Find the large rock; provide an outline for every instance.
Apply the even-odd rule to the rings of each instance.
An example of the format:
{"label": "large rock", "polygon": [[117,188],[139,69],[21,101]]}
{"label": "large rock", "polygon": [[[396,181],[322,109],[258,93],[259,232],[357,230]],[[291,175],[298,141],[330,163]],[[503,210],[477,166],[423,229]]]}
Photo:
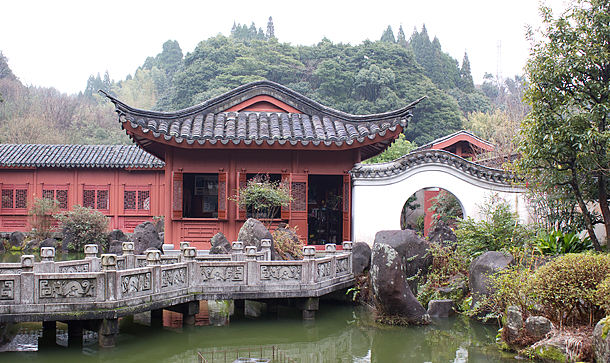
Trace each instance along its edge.
{"label": "large rock", "polygon": [[[493,292],[489,279],[490,276],[502,270],[515,263],[513,256],[511,254],[495,251],[490,251],[481,255],[471,262],[469,269],[469,288],[472,294],[473,298],[471,305],[471,309],[484,297],[490,296]],[[477,316],[480,318],[488,312],[483,309]]]}
{"label": "large rock", "polygon": [[12,247],[16,247],[18,248],[23,247],[24,239],[25,241],[25,236],[22,232],[18,231],[15,231],[10,234],[8,241],[9,246]]}
{"label": "large rock", "polygon": [[107,240],[108,250],[107,248],[107,253],[111,254],[122,255],[123,251],[122,250],[122,243],[130,241],[129,237],[120,229],[116,229],[108,233]]}
{"label": "large rock", "polygon": [[433,300],[429,301],[427,313],[432,317],[449,317],[455,315],[456,313],[454,306],[454,301],[450,299],[442,299],[438,300]]}
{"label": "large rock", "polygon": [[[597,363],[610,363],[610,333],[604,339],[603,334],[603,329],[606,323],[601,321],[597,323],[592,334],[592,346]],[[607,323],[610,324],[610,322]]]}
{"label": "large rock", "polygon": [[132,237],[134,244],[134,254],[143,254],[146,250],[151,249],[157,249],[162,251],[162,247],[163,243],[160,239],[158,233],[154,224],[150,221],[146,221],[135,228]]}
{"label": "large rock", "polygon": [[538,338],[542,338],[554,328],[553,324],[548,318],[540,316],[531,316],[526,319],[525,323],[524,328],[528,335]]}
{"label": "large rock", "polygon": [[208,254],[230,254],[232,250],[232,246],[226,237],[221,231],[211,238],[211,247]]}
{"label": "large rock", "polygon": [[258,220],[253,218],[249,218],[244,224],[241,228],[238,234],[238,241],[244,242],[244,246],[256,246],[258,251],[262,251],[261,240],[264,239],[269,239],[273,242],[271,242],[272,259],[275,260],[279,259],[274,247],[273,238],[271,232],[265,227],[263,223]]}
{"label": "large rock", "polygon": [[23,247],[23,251],[26,252],[32,252],[34,249],[39,248],[40,243],[41,241],[37,239],[34,239],[30,241],[26,243],[27,244]]}
{"label": "large rock", "polygon": [[457,237],[451,227],[441,220],[438,220],[435,224],[433,229],[428,235],[428,241],[431,243],[439,243],[443,245],[455,245],[457,242]]}
{"label": "large rock", "polygon": [[517,306],[508,306],[506,312],[507,323],[506,323],[508,338],[509,343],[513,342],[520,334],[524,324],[523,320],[523,316],[519,307]]}
{"label": "large rock", "polygon": [[55,248],[57,245],[57,240],[53,238],[47,238],[41,242],[39,247],[51,247]]}
{"label": "large rock", "polygon": [[426,311],[414,296],[407,282],[401,257],[397,251],[387,243],[379,242],[377,236],[372,251],[371,281],[377,307],[382,314],[388,316],[399,316],[408,323],[413,324],[429,324],[430,318]]}
{"label": "large rock", "polygon": [[363,275],[365,271],[370,270],[372,252],[370,247],[367,243],[363,242],[357,242],[353,244],[352,253],[352,260],[354,275],[356,276]]}
{"label": "large rock", "polygon": [[61,248],[63,252],[68,252],[71,246],[75,245],[74,244],[74,235],[70,229],[66,228],[62,230],[62,241]]}
{"label": "large rock", "polygon": [[380,231],[376,234],[374,244],[380,243],[388,245],[397,251],[400,257],[405,274],[408,279],[409,286],[414,294],[417,294],[417,287],[420,282],[421,277],[426,275],[432,263],[433,258],[430,252],[428,253],[430,244],[413,230],[388,230],[386,231]]}

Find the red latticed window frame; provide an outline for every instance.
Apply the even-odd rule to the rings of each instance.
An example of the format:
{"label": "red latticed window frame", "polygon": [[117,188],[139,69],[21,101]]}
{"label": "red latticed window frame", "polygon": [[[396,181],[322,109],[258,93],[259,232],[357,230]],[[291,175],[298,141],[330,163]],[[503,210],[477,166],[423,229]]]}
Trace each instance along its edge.
{"label": "red latticed window frame", "polygon": [[83,206],[90,208],[95,209],[105,214],[109,213],[109,185],[85,185],[83,192]]}
{"label": "red latticed window frame", "polygon": [[1,184],[1,190],[0,213],[5,214],[27,214],[27,192],[28,190],[27,185],[17,185]]}
{"label": "red latticed window frame", "polygon": [[63,211],[68,210],[69,205],[69,201],[68,197],[69,193],[69,185],[43,185],[42,197],[46,199],[55,200],[58,202],[59,209]]}
{"label": "red latticed window frame", "polygon": [[125,214],[140,215],[150,215],[151,211],[151,198],[150,185],[146,186],[125,186],[123,200],[123,208]]}

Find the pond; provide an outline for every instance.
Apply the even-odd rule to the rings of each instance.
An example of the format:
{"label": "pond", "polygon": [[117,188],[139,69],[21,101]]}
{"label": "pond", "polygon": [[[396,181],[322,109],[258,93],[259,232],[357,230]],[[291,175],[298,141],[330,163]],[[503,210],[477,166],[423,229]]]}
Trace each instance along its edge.
{"label": "pond", "polygon": [[[211,326],[206,302],[202,302],[196,326],[190,329],[181,329],[181,315],[164,311],[163,328],[152,328],[139,320],[147,317],[125,318],[120,321],[121,333],[117,335],[115,348],[99,350],[95,333],[85,334],[82,346],[73,347],[67,345],[67,333],[65,324],[59,324],[54,342],[43,344],[41,323],[24,324],[17,327],[19,333],[8,346],[0,348],[0,359],[1,363],[24,362],[58,363],[73,362],[147,362],[197,362],[197,352],[230,350],[226,362],[233,362],[236,357],[235,349],[275,346],[299,363],[430,362],[515,362],[514,355],[502,355],[495,346],[496,327],[472,322],[462,317],[435,320],[432,326],[395,327],[380,326],[373,323],[369,311],[362,307],[322,301],[314,321],[303,321],[299,310],[280,307],[277,313],[255,318],[244,316],[243,309],[236,309],[228,324],[223,326]],[[223,354],[215,353],[214,362],[225,362]],[[243,351],[238,355],[248,357],[247,353]],[[203,356],[211,362],[209,353]],[[252,357],[259,357],[256,352],[252,352]]]}

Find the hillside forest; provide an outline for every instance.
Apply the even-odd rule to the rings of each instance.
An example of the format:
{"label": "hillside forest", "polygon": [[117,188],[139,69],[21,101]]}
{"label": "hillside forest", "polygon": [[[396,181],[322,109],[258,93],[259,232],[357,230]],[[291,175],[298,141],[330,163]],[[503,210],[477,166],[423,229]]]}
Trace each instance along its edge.
{"label": "hillside forest", "polygon": [[149,57],[130,75],[123,80],[114,81],[108,73],[89,76],[83,93],[68,95],[55,89],[23,84],[10,68],[8,60],[0,51],[0,143],[90,144],[122,144],[131,142],[118,125],[112,104],[97,92],[100,88],[133,107],[163,111],[177,110],[198,104],[248,82],[265,79],[279,83],[327,106],[353,114],[370,114],[398,109],[423,96],[427,96],[416,109],[401,141],[411,146],[424,144],[458,130],[466,129],[499,145],[497,153],[505,155],[515,149],[513,139],[518,125],[529,109],[520,101],[527,85],[523,77],[500,79],[488,73],[482,84],[475,85],[471,74],[470,61],[466,52],[461,62],[444,52],[438,38],[430,39],[425,25],[407,38],[401,25],[396,35],[390,25],[376,41],[366,40],[357,45],[334,43],[326,37],[311,47],[279,42],[270,17],[266,32],[254,25],[233,24],[230,36],[218,35],[200,42],[193,51],[184,54],[178,42],[167,40],[158,55]]}

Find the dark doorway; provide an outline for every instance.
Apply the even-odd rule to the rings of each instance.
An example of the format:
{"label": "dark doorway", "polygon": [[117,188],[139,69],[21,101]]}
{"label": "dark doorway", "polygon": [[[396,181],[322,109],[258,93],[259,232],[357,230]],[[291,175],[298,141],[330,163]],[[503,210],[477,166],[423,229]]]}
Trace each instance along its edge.
{"label": "dark doorway", "polygon": [[310,175],[308,179],[308,244],[314,244],[323,245],[327,243],[341,243],[342,239],[343,217],[342,213],[343,189],[343,175]]}

